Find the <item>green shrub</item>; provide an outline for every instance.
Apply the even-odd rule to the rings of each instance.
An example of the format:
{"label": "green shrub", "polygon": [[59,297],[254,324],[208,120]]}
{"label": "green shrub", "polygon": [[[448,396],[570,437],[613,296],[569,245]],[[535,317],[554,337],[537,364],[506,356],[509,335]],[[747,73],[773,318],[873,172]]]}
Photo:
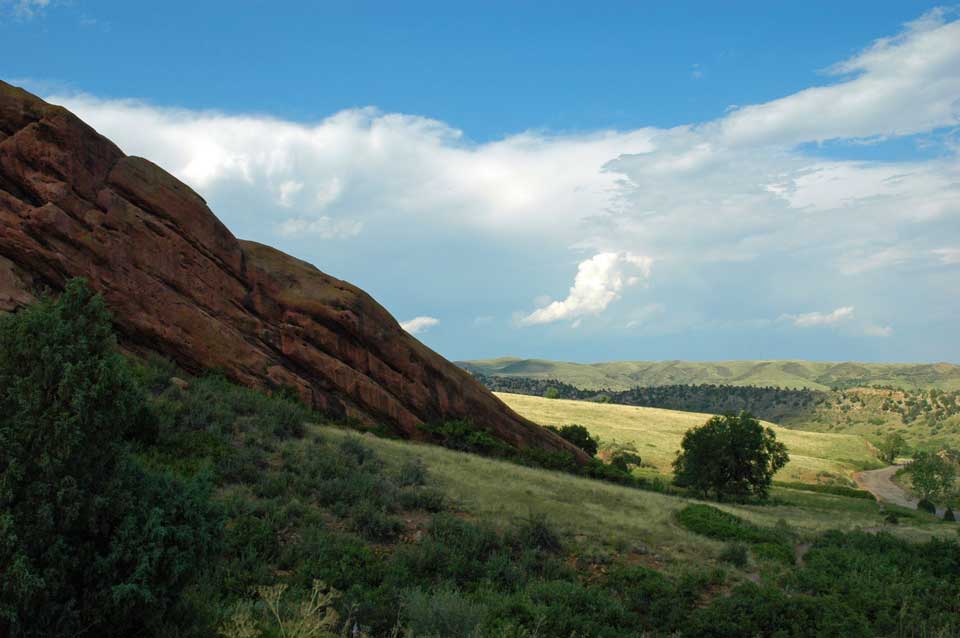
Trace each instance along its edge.
{"label": "green shrub", "polygon": [[0,546],[0,636],[68,636],[85,632],[100,636],[152,635],[175,620],[170,614],[201,565],[217,551],[221,525],[218,512],[209,505],[209,485],[205,480],[179,481],[168,474],[147,471],[131,458],[125,440],[147,445],[157,437],[157,424],[125,360],[117,353],[109,315],[102,299],[79,280],[72,280],[59,299],[45,299],[13,315],[0,315]]}
{"label": "green shrub", "polygon": [[457,590],[444,587],[431,592],[415,589],[406,591],[403,596],[403,612],[405,628],[410,636],[426,638],[468,638],[473,635],[486,615],[484,606],[472,600]]}
{"label": "green shrub", "polygon": [[404,487],[399,490],[397,494],[397,502],[403,510],[424,510],[428,512],[439,512],[443,510],[445,506],[446,500],[442,491],[435,489],[423,487]]}
{"label": "green shrub", "polygon": [[599,448],[599,443],[596,437],[592,436],[587,428],[581,425],[573,424],[559,427],[553,426],[544,426],[549,430],[557,434],[586,453],[591,457],[596,456]]}
{"label": "green shrub", "polygon": [[451,449],[490,456],[511,456],[515,453],[512,447],[491,435],[488,431],[476,425],[468,419],[459,419],[430,424],[420,424],[420,429],[432,435],[443,446]]}
{"label": "green shrub", "polygon": [[784,532],[759,527],[737,516],[705,504],[690,504],[677,513],[677,519],[685,528],[696,533],[719,540],[738,541],[749,543],[784,543]]}
{"label": "green shrub", "polygon": [[935,504],[930,501],[926,499],[921,499],[917,504],[917,509],[926,512],[930,514],[936,514],[936,508]]}
{"label": "green shrub", "polygon": [[722,561],[729,563],[739,568],[745,568],[748,563],[748,550],[746,545],[742,543],[730,543],[724,547],[718,558]]}
{"label": "green shrub", "polygon": [[420,458],[406,459],[401,465],[398,471],[397,484],[402,487],[415,486],[425,486],[427,477],[425,465]]}
{"label": "green shrub", "polygon": [[387,513],[383,507],[371,502],[362,502],[353,508],[351,519],[351,529],[370,540],[377,541],[387,541],[395,539],[402,529],[402,524],[399,518]]}
{"label": "green shrub", "polygon": [[752,549],[756,558],[781,563],[785,565],[795,565],[796,557],[793,547],[782,543],[767,543],[761,543],[754,545]]}
{"label": "green shrub", "polygon": [[790,489],[814,492],[867,500],[875,500],[873,494],[867,491],[841,485],[810,484],[793,482],[775,482],[774,485],[778,487],[782,487]]}
{"label": "green shrub", "polygon": [[557,531],[545,515],[541,513],[531,513],[528,517],[521,519],[515,524],[513,532],[513,539],[520,548],[530,548],[551,553],[559,553],[563,548],[563,544]]}
{"label": "green shrub", "polygon": [[955,522],[956,518],[954,513],[951,507],[949,507],[945,510],[943,520],[949,522]]}

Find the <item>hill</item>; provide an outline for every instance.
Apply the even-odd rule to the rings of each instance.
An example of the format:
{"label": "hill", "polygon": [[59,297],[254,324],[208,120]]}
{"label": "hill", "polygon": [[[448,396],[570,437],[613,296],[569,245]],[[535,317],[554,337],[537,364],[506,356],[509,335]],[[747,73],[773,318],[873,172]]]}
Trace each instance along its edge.
{"label": "hill", "polygon": [[[502,393],[496,393],[504,402],[520,414],[542,425],[581,424],[603,441],[629,442],[636,446],[643,461],[663,473],[672,473],[671,465],[685,432],[706,422],[712,415],[670,410],[557,399]],[[778,439],[787,445],[792,461],[776,475],[777,480],[813,483],[837,483],[851,485],[850,476],[856,471],[879,466],[873,447],[861,436],[793,430],[767,423],[776,433]]]}
{"label": "hill", "polygon": [[0,81],[0,312],[16,310],[36,299],[39,291],[61,291],[69,278],[82,277],[105,298],[112,312],[121,344],[130,352],[163,354],[191,373],[216,369],[246,386],[294,392],[307,404],[330,415],[383,425],[409,437],[422,437],[420,423],[468,417],[510,445],[579,452],[563,440],[513,413],[475,380],[408,334],[382,306],[361,290],[271,247],[236,239],[192,189],[147,160],[129,156],[64,108],[52,105],[22,90]]}
{"label": "hill", "polygon": [[710,384],[744,386],[778,386],[783,388],[827,390],[837,386],[846,387],[869,385],[893,386],[905,389],[923,389],[960,390],[960,365],[946,363],[924,364],[881,364],[848,362],[836,363],[801,361],[732,361],[708,362],[663,361],[659,362],[627,361],[586,364],[506,357],[494,359],[456,362],[470,372],[492,376],[521,377],[536,379],[554,379],[583,389],[596,390],[624,390],[637,386],[653,386],[683,384]]}

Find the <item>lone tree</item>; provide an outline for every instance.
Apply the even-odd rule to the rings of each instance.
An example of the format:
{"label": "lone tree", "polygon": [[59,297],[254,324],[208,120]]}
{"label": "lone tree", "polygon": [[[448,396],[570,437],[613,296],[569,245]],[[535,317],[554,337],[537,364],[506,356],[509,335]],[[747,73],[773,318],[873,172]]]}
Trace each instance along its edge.
{"label": "lone tree", "polygon": [[741,497],[754,496],[766,499],[774,474],[790,460],[785,445],[777,441],[772,429],[763,427],[750,413],[742,412],[738,415],[715,416],[703,425],[688,431],[683,438],[681,450],[673,464],[676,484],[694,489],[705,497],[712,492],[719,501],[727,497]]}
{"label": "lone tree", "polygon": [[880,454],[880,459],[889,464],[893,464],[899,456],[907,450],[907,442],[901,434],[894,432],[887,434],[877,447]]}
{"label": "lone tree", "polygon": [[913,488],[921,498],[921,502],[931,502],[950,493],[954,484],[956,476],[956,470],[953,463],[937,454],[926,452],[917,452],[913,460],[908,467],[911,477]]}
{"label": "lone tree", "polygon": [[221,519],[209,505],[208,490],[201,481],[180,482],[164,474],[149,473],[136,464],[128,450],[131,441],[155,430],[155,421],[123,358],[116,352],[109,315],[102,300],[78,280],[71,281],[59,299],[46,299],[13,315],[0,316],[0,636],[150,636],[171,625],[169,613],[177,604],[180,593],[217,545]]}

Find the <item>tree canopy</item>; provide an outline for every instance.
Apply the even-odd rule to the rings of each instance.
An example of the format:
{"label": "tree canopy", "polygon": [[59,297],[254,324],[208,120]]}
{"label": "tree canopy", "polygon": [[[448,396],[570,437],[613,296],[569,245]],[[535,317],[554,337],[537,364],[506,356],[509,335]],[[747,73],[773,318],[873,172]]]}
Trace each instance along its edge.
{"label": "tree canopy", "polygon": [[689,487],[705,495],[712,493],[719,500],[728,497],[766,497],[774,474],[788,462],[789,458],[785,445],[778,442],[772,429],[763,427],[758,420],[747,412],[736,415],[715,416],[703,425],[688,431],[681,442],[681,450],[673,464],[676,484]]}

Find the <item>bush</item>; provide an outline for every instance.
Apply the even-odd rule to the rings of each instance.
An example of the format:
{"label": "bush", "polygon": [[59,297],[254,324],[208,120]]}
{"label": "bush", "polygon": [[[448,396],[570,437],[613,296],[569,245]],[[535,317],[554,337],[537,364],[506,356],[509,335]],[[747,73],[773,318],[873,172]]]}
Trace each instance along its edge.
{"label": "bush", "polygon": [[927,499],[921,499],[917,504],[917,509],[935,515],[936,513],[936,507],[934,503]]}
{"label": "bush", "polygon": [[475,425],[468,419],[460,419],[431,424],[421,424],[418,428],[432,435],[441,445],[447,448],[489,456],[512,456],[514,452],[513,448],[492,436],[489,432]]}
{"label": "bush", "polygon": [[795,565],[796,557],[794,549],[789,545],[782,543],[768,543],[770,542],[753,545],[753,554],[759,559],[777,562],[790,566]]}
{"label": "bush", "polygon": [[418,458],[406,459],[401,465],[398,471],[397,484],[402,487],[415,486],[422,486],[426,484],[426,469],[422,460]]}
{"label": "bush", "polygon": [[956,518],[952,508],[949,507],[945,510],[943,520],[949,522],[955,522]]}
{"label": "bush", "polygon": [[168,615],[199,568],[216,549],[221,525],[218,513],[208,504],[209,487],[205,481],[180,482],[166,474],[147,472],[131,459],[125,439],[146,443],[156,435],[156,422],[125,360],[116,351],[110,318],[102,299],[91,292],[81,280],[72,280],[58,300],[46,299],[16,314],[0,317],[0,564],[0,636],[66,636],[87,632],[100,636],[151,635],[169,622]]}
{"label": "bush", "polygon": [[405,487],[398,491],[397,501],[401,508],[405,510],[424,510],[428,512],[439,512],[444,509],[446,501],[444,494],[440,490],[428,488]]}
{"label": "bush", "polygon": [[730,543],[724,547],[718,558],[722,561],[729,563],[739,568],[745,568],[748,563],[748,551],[747,546],[742,543]]}
{"label": "bush", "polygon": [[783,543],[786,532],[762,528],[752,524],[737,516],[705,504],[690,504],[677,513],[677,520],[689,530],[702,535],[719,540],[738,541],[749,543]]}
{"label": "bush", "polygon": [[530,516],[519,521],[513,531],[513,538],[521,548],[530,548],[551,553],[559,553],[563,547],[559,534],[545,515],[538,513],[531,513]]}
{"label": "bush", "polygon": [[544,426],[549,430],[554,432],[592,457],[597,455],[599,447],[599,443],[597,439],[591,435],[588,429],[581,425],[572,424],[559,427],[551,426]]}
{"label": "bush", "polygon": [[482,605],[471,600],[459,591],[449,588],[442,588],[430,593],[419,589],[409,590],[403,595],[403,612],[407,633],[411,636],[427,638],[470,638],[485,617],[486,611]]}

